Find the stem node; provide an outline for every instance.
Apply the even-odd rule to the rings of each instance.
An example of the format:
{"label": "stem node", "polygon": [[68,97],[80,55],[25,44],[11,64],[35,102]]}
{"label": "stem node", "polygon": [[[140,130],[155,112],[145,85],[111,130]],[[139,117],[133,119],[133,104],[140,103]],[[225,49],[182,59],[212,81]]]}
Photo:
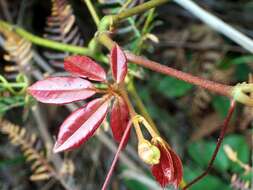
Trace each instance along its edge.
{"label": "stem node", "polygon": [[242,82],[244,83],[240,83],[234,86],[231,91],[231,94],[233,98],[234,99],[239,102],[249,106],[253,106],[253,96],[252,98],[253,90],[253,84],[248,84],[250,83]]}

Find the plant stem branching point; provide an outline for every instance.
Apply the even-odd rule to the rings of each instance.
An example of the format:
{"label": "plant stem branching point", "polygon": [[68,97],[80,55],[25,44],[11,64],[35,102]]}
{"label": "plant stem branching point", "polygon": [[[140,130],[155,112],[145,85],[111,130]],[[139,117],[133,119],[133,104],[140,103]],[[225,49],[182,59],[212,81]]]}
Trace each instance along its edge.
{"label": "plant stem branching point", "polygon": [[242,82],[244,83],[240,83],[233,87],[231,92],[232,98],[241,103],[249,106],[253,106],[253,97],[251,95],[253,92],[253,84],[248,84],[250,83]]}

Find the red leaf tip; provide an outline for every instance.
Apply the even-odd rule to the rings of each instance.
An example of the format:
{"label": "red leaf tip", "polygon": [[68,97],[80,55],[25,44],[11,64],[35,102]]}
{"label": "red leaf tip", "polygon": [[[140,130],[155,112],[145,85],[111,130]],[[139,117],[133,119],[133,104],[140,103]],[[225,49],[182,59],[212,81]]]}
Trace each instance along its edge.
{"label": "red leaf tip", "polygon": [[56,142],[53,148],[53,153],[58,153],[62,151],[64,150],[61,150],[60,145],[60,144]]}

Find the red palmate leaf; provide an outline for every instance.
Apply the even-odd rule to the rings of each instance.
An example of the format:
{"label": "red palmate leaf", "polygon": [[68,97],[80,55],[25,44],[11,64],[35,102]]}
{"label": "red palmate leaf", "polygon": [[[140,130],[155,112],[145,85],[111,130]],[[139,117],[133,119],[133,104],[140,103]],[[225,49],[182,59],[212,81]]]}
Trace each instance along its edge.
{"label": "red palmate leaf", "polygon": [[86,78],[97,81],[105,81],[106,79],[106,74],[103,68],[91,59],[85,56],[68,56],[64,61],[64,66],[65,70],[71,73],[80,77]]}
{"label": "red palmate leaf", "polygon": [[125,55],[121,48],[116,44],[114,44],[116,45],[112,48],[110,56],[110,59],[112,71],[113,76],[117,83],[123,82],[127,73],[127,60]]}
{"label": "red palmate leaf", "polygon": [[[114,139],[119,143],[121,140],[128,123],[129,119],[129,113],[127,105],[122,98],[118,97],[117,97],[113,104],[112,110],[111,113],[110,123]],[[127,139],[129,138],[130,132],[129,133]],[[127,143],[128,141],[129,140],[124,141]]]}
{"label": "red palmate leaf", "polygon": [[179,184],[182,179],[182,166],[180,158],[172,151],[169,147],[158,144],[158,147],[161,153],[160,162],[157,164],[152,166],[151,170],[153,175],[162,187],[166,187],[168,185],[173,185],[177,188]]}
{"label": "red palmate leaf", "polygon": [[107,100],[103,98],[99,98],[90,102],[83,107],[78,109],[71,114],[63,123],[60,127],[60,131],[59,132],[57,141],[54,147],[54,152],[58,152],[66,150],[73,149],[78,147],[92,136],[103,121],[106,115],[108,107],[108,100]]}
{"label": "red palmate leaf", "polygon": [[44,103],[59,104],[69,103],[71,102],[85,99],[95,94],[95,91],[91,88],[93,88],[93,85],[88,81],[80,78],[68,77],[51,77],[37,82],[28,88],[28,92],[39,101]]}

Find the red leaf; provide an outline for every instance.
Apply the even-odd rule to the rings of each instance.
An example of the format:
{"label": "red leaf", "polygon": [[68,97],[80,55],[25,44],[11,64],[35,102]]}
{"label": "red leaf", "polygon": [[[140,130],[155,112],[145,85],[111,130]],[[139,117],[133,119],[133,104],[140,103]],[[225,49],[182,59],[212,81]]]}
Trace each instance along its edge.
{"label": "red leaf", "polygon": [[127,60],[125,55],[121,48],[117,45],[116,45],[112,48],[111,52],[110,59],[112,71],[113,76],[117,83],[123,82],[127,73]]}
{"label": "red leaf", "polygon": [[100,81],[105,81],[106,77],[106,74],[103,68],[91,59],[85,56],[68,56],[64,61],[64,66],[65,70],[71,73],[80,77],[87,78],[91,80]]}
{"label": "red leaf", "polygon": [[178,187],[180,182],[181,182],[183,175],[183,171],[182,167],[183,168],[181,160],[176,153],[171,150],[170,151],[173,162],[175,174],[174,175],[175,179],[174,186],[177,187]]}
{"label": "red leaf", "polygon": [[80,78],[68,77],[51,77],[37,82],[28,88],[28,92],[39,101],[44,103],[59,104],[69,103],[74,101],[83,100],[95,94],[95,90],[92,90],[93,86],[89,81]]}
{"label": "red leaf", "polygon": [[160,146],[159,147],[161,153],[160,162],[157,164],[152,166],[151,170],[153,175],[159,183],[163,188],[170,184],[174,183],[174,172],[173,161],[169,151],[167,150],[166,150]]}
{"label": "red leaf", "polygon": [[158,143],[157,145],[159,149],[161,154],[160,161],[158,164],[152,166],[151,171],[152,169],[152,173],[155,177],[162,187],[164,187],[168,185],[174,185],[175,188],[177,188],[181,180],[182,180],[183,172],[182,164],[180,159],[166,143],[164,144],[163,145]]}
{"label": "red leaf", "polygon": [[60,128],[57,141],[54,147],[54,152],[58,152],[71,149],[76,148],[78,147],[92,136],[103,121],[106,115],[108,108],[108,101],[103,98],[99,98],[92,101],[87,104],[83,107],[78,109],[71,114],[63,123]]}
{"label": "red leaf", "polygon": [[[122,98],[117,98],[114,102],[112,109],[110,121],[110,123],[114,139],[119,143],[121,140],[128,123],[129,119],[129,113],[127,105]],[[126,141],[127,144],[130,133],[129,131],[129,133]]]}

